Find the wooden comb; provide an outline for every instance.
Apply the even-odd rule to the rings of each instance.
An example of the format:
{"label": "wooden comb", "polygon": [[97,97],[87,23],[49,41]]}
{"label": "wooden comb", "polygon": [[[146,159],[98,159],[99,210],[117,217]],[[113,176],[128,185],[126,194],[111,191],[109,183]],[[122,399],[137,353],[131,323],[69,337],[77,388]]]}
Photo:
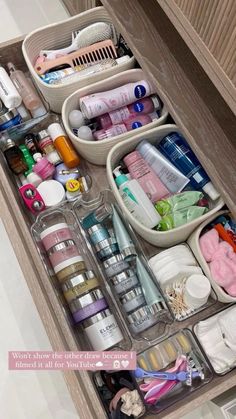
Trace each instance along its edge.
{"label": "wooden comb", "polygon": [[74,68],[79,65],[88,64],[98,62],[102,60],[109,59],[113,59],[117,58],[116,48],[111,40],[106,40],[94,44],[87,47],[82,48],[76,51],[61,57],[38,64],[35,68],[36,72],[40,75],[42,75],[52,69],[56,67],[60,66],[67,63],[70,67]]}

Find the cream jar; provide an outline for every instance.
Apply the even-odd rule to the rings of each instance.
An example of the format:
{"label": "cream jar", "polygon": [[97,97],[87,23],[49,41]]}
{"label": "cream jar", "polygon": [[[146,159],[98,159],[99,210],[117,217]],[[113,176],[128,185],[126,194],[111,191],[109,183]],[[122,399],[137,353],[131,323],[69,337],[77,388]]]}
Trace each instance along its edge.
{"label": "cream jar", "polygon": [[47,253],[51,264],[55,271],[56,267],[69,259],[80,256],[78,250],[77,246],[73,240],[66,240],[56,245],[50,249]]}
{"label": "cream jar", "polygon": [[127,313],[128,313],[135,310],[143,305],[147,304],[146,303],[141,287],[137,287],[129,291],[120,297],[120,299],[122,306]]}
{"label": "cream jar", "polygon": [[69,279],[65,282],[62,285],[62,290],[67,301],[69,303],[76,299],[78,297],[100,286],[98,279],[94,274],[93,271],[86,271]]}
{"label": "cream jar", "polygon": [[155,323],[156,319],[155,319],[153,311],[148,307],[150,306],[143,306],[132,313],[128,315],[128,322],[129,320],[131,330],[136,334],[137,334],[145,330],[150,327]]}
{"label": "cream jar", "polygon": [[72,301],[69,305],[71,311],[74,319],[75,323],[80,323],[87,319],[104,310],[108,308],[108,304],[100,288],[90,292],[81,297],[79,297]]}
{"label": "cream jar", "polygon": [[82,324],[85,333],[94,351],[103,351],[108,349],[114,346],[124,339],[120,329],[114,316],[108,308],[83,322]]}
{"label": "cream jar", "polygon": [[103,264],[107,277],[111,278],[125,270],[129,269],[129,264],[125,261],[124,260],[123,256],[119,253],[103,261]]}
{"label": "cream jar", "polygon": [[45,229],[45,230],[41,232],[40,237],[44,246],[46,251],[47,251],[54,246],[64,241],[72,239],[72,235],[69,226],[65,223],[58,223],[54,225]]}
{"label": "cream jar", "polygon": [[84,260],[81,260],[81,256],[78,261],[78,259],[72,263],[69,261],[68,265],[66,262],[64,265],[64,267],[61,267],[61,270],[57,272],[57,279],[58,279],[60,283],[62,283],[68,279],[69,279],[75,275],[81,273],[85,272],[87,270],[86,267]]}
{"label": "cream jar", "polygon": [[121,294],[134,287],[139,284],[139,282],[137,276],[133,270],[131,269],[127,269],[111,278],[111,281],[114,286],[115,290],[117,294]]}

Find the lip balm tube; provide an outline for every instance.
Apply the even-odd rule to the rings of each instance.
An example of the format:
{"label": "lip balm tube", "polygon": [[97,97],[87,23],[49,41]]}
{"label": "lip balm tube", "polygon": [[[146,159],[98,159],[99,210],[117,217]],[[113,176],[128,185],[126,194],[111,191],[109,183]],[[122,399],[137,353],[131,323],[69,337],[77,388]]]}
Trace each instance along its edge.
{"label": "lip balm tube", "polygon": [[80,109],[87,119],[91,119],[95,117],[103,114],[112,110],[114,110],[126,105],[130,104],[138,99],[148,96],[153,93],[152,88],[149,82],[145,80],[143,80],[133,83],[129,83],[112,90],[107,91],[93,94],[85,96],[80,99]]}
{"label": "lip balm tube", "polygon": [[123,255],[119,254],[117,254],[106,260],[103,263],[103,264],[107,277],[113,277],[118,274],[125,270],[129,269],[129,264],[125,261],[124,260]]}
{"label": "lip balm tube", "polygon": [[137,276],[133,270],[131,269],[127,269],[127,270],[120,273],[111,278],[111,282],[113,283],[115,290],[118,294],[121,294],[125,292],[138,285],[139,284]]}
{"label": "lip balm tube", "polygon": [[81,324],[87,337],[94,351],[103,351],[108,349],[114,346],[124,339],[120,329],[114,316],[109,309],[107,309],[99,313],[86,320]]}
{"label": "lip balm tube", "polygon": [[62,290],[66,299],[68,303],[70,303],[78,297],[100,286],[98,279],[94,274],[93,271],[87,271],[85,272],[80,274],[72,277],[62,284]]}

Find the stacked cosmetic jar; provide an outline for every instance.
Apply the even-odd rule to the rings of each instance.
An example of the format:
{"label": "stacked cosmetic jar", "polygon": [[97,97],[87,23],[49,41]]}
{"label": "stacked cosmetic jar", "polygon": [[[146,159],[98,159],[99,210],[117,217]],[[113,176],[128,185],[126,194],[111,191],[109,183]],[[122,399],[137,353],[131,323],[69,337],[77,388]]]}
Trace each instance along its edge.
{"label": "stacked cosmetic jar", "polygon": [[88,270],[75,242],[70,228],[62,214],[60,214],[60,222],[45,228],[40,234],[41,240],[54,271],[58,279],[76,325],[81,325],[94,351],[95,350],[105,350],[119,343],[123,338],[122,334],[114,316],[111,312],[107,301],[100,285],[99,280],[92,270]]}

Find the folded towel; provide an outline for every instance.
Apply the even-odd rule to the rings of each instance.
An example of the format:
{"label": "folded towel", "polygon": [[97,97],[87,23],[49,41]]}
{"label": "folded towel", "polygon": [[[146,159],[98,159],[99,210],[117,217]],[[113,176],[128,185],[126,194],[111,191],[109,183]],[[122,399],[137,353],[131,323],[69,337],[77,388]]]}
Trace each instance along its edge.
{"label": "folded towel", "polygon": [[222,312],[218,317],[219,324],[226,344],[231,350],[235,352],[235,356],[236,354],[236,307],[233,307],[229,309]]}
{"label": "folded towel", "polygon": [[201,236],[199,240],[199,243],[202,254],[206,261],[209,262],[212,260],[212,256],[213,256],[218,247],[219,241],[219,236],[218,232],[214,229],[211,229],[206,233]]}

